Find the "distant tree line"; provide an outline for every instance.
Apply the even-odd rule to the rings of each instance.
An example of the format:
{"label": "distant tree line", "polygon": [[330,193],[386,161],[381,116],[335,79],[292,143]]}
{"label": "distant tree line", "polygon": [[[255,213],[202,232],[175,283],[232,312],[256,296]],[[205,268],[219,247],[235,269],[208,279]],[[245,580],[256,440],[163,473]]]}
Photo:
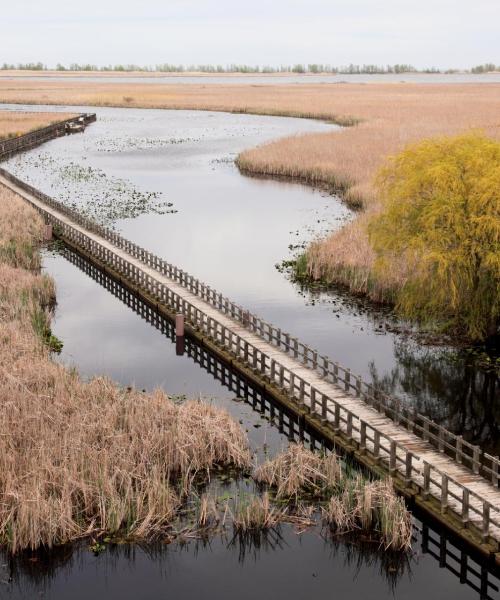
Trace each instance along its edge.
{"label": "distant tree line", "polygon": [[[71,63],[67,65],[58,63],[54,69],[58,71],[129,72],[135,71],[144,72],[176,73],[196,72],[216,74],[221,73],[248,73],[253,74],[296,73],[303,74],[307,73],[318,74],[326,73],[335,74],[365,74],[440,73],[455,73],[460,71],[456,69],[439,69],[434,67],[418,69],[409,64],[380,65],[370,64],[358,65],[354,64],[338,67],[327,64],[314,63],[310,64],[280,65],[282,66],[231,64],[225,66],[205,64],[195,65],[187,65],[164,63],[153,66],[144,66],[133,64],[121,64],[101,66],[90,64]],[[2,63],[0,70],[21,70],[44,71],[53,69],[40,62],[12,64]],[[476,74],[500,71],[500,67],[492,63],[486,63],[462,71]]]}

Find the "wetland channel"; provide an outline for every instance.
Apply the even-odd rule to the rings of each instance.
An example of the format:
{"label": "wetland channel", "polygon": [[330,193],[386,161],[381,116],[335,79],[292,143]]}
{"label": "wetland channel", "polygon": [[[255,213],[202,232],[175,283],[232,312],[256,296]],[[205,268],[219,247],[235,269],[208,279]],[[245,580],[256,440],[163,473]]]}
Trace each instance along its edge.
{"label": "wetland channel", "polygon": [[[281,136],[331,130],[332,125],[300,119],[206,112],[81,107],[82,112],[97,112],[97,121],[82,134],[57,139],[5,162],[6,169],[44,192],[115,228],[128,238],[210,284],[214,288],[369,380],[378,383],[416,409],[497,454],[498,378],[492,370],[479,368],[473,355],[452,348],[423,345],[407,334],[397,333],[403,326],[386,310],[376,310],[336,290],[303,290],[275,266],[295,255],[310,239],[342,225],[352,214],[336,197],[300,184],[244,177],[233,164],[239,151]],[[213,598],[246,597],[302,598],[310,593],[346,598],[499,598],[497,577],[470,557],[462,586],[460,574],[464,553],[458,544],[416,516],[414,552],[401,563],[379,549],[364,548],[347,540],[328,541],[316,529],[299,535],[285,525],[278,536],[244,543],[220,537],[211,541],[155,546],[113,546],[96,558],[86,546],[65,548],[46,556],[0,557],[0,597],[86,598],[92,595],[126,598],[195,597]],[[246,428],[254,450],[274,453],[291,438],[303,437],[309,444],[317,443],[258,392],[188,339],[183,355],[178,355],[170,323],[152,315],[129,293],[76,254],[55,244],[44,252],[44,268],[56,281],[58,298],[52,332],[65,344],[58,360],[76,367],[84,377],[104,374],[123,385],[148,389],[159,387],[176,396],[199,396],[225,407]],[[13,110],[68,110],[64,107],[5,106]]]}

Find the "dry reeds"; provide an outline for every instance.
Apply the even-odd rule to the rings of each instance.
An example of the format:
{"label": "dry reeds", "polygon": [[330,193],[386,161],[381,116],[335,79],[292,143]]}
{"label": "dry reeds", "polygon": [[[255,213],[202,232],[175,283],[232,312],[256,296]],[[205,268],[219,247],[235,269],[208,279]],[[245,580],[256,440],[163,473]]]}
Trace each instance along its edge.
{"label": "dry reeds", "polygon": [[39,321],[49,322],[47,305],[53,294],[53,282],[32,269],[39,264],[34,251],[44,225],[39,216],[10,191],[2,190],[0,196],[0,223],[10,223],[0,228],[0,461],[0,542],[14,551],[63,543],[84,536],[106,532],[148,539],[167,530],[183,499],[193,490],[193,484],[208,479],[213,466],[247,468],[250,460],[247,440],[241,428],[225,411],[200,402],[173,403],[161,390],[146,395],[135,390],[125,391],[103,377],[84,383],[76,373],[52,361],[48,349],[37,334]]}
{"label": "dry reeds", "polygon": [[49,125],[75,116],[74,114],[56,113],[43,113],[45,112],[32,113],[17,111],[4,111],[0,110],[0,140],[13,138]]}
{"label": "dry reeds", "polygon": [[338,458],[333,453],[326,457],[313,453],[300,444],[291,444],[286,451],[279,454],[256,468],[253,475],[256,482],[275,488],[277,499],[296,497],[295,499],[305,494],[320,496],[324,495],[326,491],[336,485],[341,476],[341,468]]}
{"label": "dry reeds", "polygon": [[[500,140],[500,122],[498,118],[498,100],[500,84],[427,84],[405,83],[269,85],[220,85],[126,84],[78,81],[0,81],[0,102],[35,103],[209,110],[322,119],[346,125],[355,125],[339,132],[309,134],[282,139],[242,153],[237,161],[243,171],[260,175],[293,177],[314,185],[340,191],[352,206],[378,212],[379,204],[372,182],[374,175],[389,155],[395,154],[409,143],[438,135],[451,135],[472,130],[481,130],[490,136]],[[367,217],[363,215],[339,231],[313,243],[307,253],[308,272],[312,278],[343,284],[356,293],[362,293],[377,301],[392,301],[394,289],[400,287],[404,277],[405,266],[375,278],[372,270],[374,255],[366,231]]]}
{"label": "dry reeds", "polygon": [[[268,486],[272,489],[277,500],[298,500],[311,495],[326,502],[323,512],[323,521],[334,531],[341,533],[356,530],[372,532],[379,536],[384,546],[395,550],[408,549],[411,544],[412,521],[403,499],[397,496],[390,481],[371,481],[359,474],[352,476],[342,467],[339,458],[333,453],[327,456],[316,455],[301,445],[291,444],[288,449],[255,469],[254,477],[257,482]],[[281,516],[282,521],[287,517]]]}
{"label": "dry reeds", "polygon": [[335,532],[343,533],[357,529],[377,532],[380,536],[381,541],[386,549],[404,550],[411,547],[412,525],[411,515],[406,508],[404,500],[396,495],[390,480],[368,482],[361,476],[344,480],[340,495],[332,496],[323,510],[323,518],[326,524]]}
{"label": "dry reeds", "polygon": [[269,493],[265,492],[261,496],[241,497],[235,507],[233,518],[233,524],[234,528],[237,533],[245,533],[268,530],[274,528],[279,522],[283,520],[285,514],[283,509],[278,509],[270,504]]}
{"label": "dry reeds", "polygon": [[[25,207],[21,199],[3,188],[0,193],[0,220],[10,224],[0,228],[0,406],[0,542],[14,552],[29,548],[48,547],[86,536],[105,534],[150,538],[169,532],[185,499],[193,495],[199,483],[208,480],[214,467],[248,469],[250,462],[248,442],[243,430],[225,411],[200,402],[173,403],[162,390],[147,394],[119,388],[105,377],[83,382],[77,374],[52,361],[38,326],[50,322],[48,306],[54,294],[53,281],[39,274],[35,249],[44,225],[35,211]],[[254,470],[255,481],[274,489],[276,498],[285,500],[286,507],[273,505],[266,490],[261,496],[241,497],[234,508],[233,525],[237,533],[268,531],[284,521],[303,528],[313,523],[311,508],[297,504],[302,496],[315,500],[330,499],[325,519],[343,531],[352,525],[378,531],[387,547],[405,548],[412,523],[403,503],[387,485],[349,479],[336,455],[317,456],[300,445],[291,445],[288,450]],[[198,527],[206,529],[218,525],[219,516],[215,500],[202,494],[196,519]],[[292,502],[299,507],[294,513],[288,510]],[[23,218],[15,219],[16,210]]]}

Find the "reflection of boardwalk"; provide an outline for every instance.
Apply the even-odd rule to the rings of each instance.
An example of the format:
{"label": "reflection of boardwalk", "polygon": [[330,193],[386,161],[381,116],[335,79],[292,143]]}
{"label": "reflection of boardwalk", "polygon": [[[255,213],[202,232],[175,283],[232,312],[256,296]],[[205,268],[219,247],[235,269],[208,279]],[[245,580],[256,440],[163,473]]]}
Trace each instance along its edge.
{"label": "reflection of boardwalk", "polygon": [[325,450],[329,442],[308,428],[303,419],[297,418],[295,414],[279,404],[263,390],[219,358],[212,352],[198,343],[195,337],[186,336],[183,340],[176,339],[174,322],[158,312],[139,297],[84,257],[68,248],[64,248],[63,253],[64,258],[77,267],[123,303],[177,346],[180,352],[191,359],[237,397],[245,402],[275,425],[290,441],[300,441],[314,450]]}
{"label": "reflection of boardwalk", "polygon": [[[206,348],[199,344],[196,339],[188,336],[184,341],[183,352],[224,386],[262,415],[266,417],[289,439],[303,442],[313,449],[325,449],[325,439],[308,429],[304,421],[285,409],[262,390]],[[478,593],[481,598],[493,600],[498,595],[500,588],[497,569],[491,570],[483,564],[479,564],[474,557],[444,534],[428,524],[416,519],[413,526],[413,547],[434,558],[438,561],[441,568],[445,568]],[[140,297],[76,252],[66,248],[63,253],[64,257],[111,293],[148,323],[158,330],[173,343],[180,342],[176,339],[174,323],[145,302]]]}
{"label": "reflection of boardwalk", "polygon": [[[280,329],[272,326],[225,298],[201,282],[113,232],[97,225],[2,171],[0,181],[18,193],[39,210],[61,238],[170,314],[183,313],[188,331],[209,345],[235,367],[268,387],[269,391],[312,424],[322,428],[325,436],[335,443],[349,449],[357,458],[377,471],[389,473],[399,488],[416,497],[415,501],[427,510],[441,514],[446,524],[462,534],[464,525],[474,533],[476,542],[483,542],[483,551],[496,553],[500,539],[500,492],[498,488],[498,462],[492,460],[487,468],[477,449],[442,429],[436,434],[428,420],[421,425],[398,406],[389,406],[378,400],[378,393],[359,379]],[[484,478],[485,473],[496,483],[495,487]]]}

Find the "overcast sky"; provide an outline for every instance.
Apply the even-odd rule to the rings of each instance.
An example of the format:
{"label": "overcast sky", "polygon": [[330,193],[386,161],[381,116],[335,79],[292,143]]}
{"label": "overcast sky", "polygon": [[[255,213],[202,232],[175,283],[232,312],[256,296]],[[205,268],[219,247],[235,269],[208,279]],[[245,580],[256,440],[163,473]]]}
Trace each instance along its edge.
{"label": "overcast sky", "polygon": [[88,62],[103,65],[110,63],[156,64],[165,62],[188,64],[193,63],[222,64],[239,63],[269,65],[318,62],[339,65],[351,63],[410,63],[416,66],[465,67],[488,61],[500,63],[500,0],[244,0],[87,0],[81,3],[70,0],[2,0],[1,12],[0,63],[41,61],[51,66],[57,63]]}

